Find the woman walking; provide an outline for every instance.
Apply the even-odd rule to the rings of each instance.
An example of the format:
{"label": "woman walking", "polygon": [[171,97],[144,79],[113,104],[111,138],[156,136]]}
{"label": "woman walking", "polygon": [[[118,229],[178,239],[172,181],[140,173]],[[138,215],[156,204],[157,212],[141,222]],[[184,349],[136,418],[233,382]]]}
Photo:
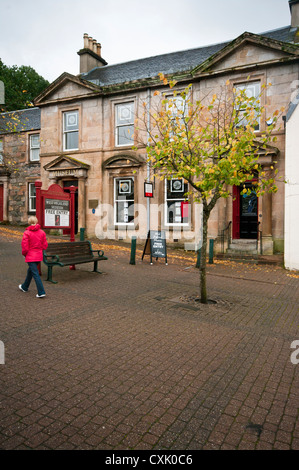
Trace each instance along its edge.
{"label": "woman walking", "polygon": [[41,298],[46,296],[43,284],[39,274],[38,265],[43,259],[43,250],[47,248],[48,245],[45,232],[40,227],[38,220],[35,216],[31,216],[28,220],[29,227],[24,232],[21,245],[22,247],[22,255],[25,256],[25,260],[28,264],[28,269],[26,278],[23,284],[19,284],[19,289],[24,292],[28,291],[32,278],[34,278],[38,292],[36,297]]}

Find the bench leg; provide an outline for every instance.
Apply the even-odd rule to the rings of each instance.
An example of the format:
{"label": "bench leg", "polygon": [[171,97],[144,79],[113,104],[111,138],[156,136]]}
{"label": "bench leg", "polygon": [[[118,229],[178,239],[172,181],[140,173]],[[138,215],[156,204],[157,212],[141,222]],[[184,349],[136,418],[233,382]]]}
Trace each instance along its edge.
{"label": "bench leg", "polygon": [[97,265],[98,265],[98,261],[94,261],[94,267],[93,272],[98,272],[96,273],[104,274],[102,272],[98,270]]}
{"label": "bench leg", "polygon": [[48,266],[48,275],[46,281],[54,283],[54,284],[58,282],[57,281],[53,281],[52,276],[52,266]]}

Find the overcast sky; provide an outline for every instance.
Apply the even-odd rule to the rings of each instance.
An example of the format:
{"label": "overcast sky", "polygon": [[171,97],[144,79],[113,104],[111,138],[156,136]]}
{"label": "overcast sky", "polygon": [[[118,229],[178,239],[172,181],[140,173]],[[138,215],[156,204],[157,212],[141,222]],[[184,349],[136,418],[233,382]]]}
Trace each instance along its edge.
{"label": "overcast sky", "polygon": [[79,57],[76,52],[83,47],[83,34],[87,33],[102,44],[102,56],[110,65],[160,54],[194,48],[233,39],[245,31],[259,33],[291,24],[288,0],[117,0],[0,0],[0,57],[6,65],[30,65],[41,75],[51,82],[65,71],[75,75],[79,73]]}

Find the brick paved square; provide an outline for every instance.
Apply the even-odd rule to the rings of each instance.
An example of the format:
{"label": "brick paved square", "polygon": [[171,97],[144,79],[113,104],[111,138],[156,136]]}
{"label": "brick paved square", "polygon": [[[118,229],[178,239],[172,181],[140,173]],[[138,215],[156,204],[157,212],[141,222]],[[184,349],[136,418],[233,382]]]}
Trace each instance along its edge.
{"label": "brick paved square", "polygon": [[54,274],[58,284],[45,283],[47,294],[46,299],[36,299],[34,284],[25,295],[17,289],[25,273],[25,265],[20,254],[20,239],[9,240],[0,227],[1,285],[0,296],[1,314],[0,339],[5,345],[5,365],[0,365],[0,402],[0,449],[136,449],[222,449],[299,449],[299,366],[290,363],[291,342],[299,338],[299,277],[290,276],[280,267],[217,261],[208,267],[208,286],[210,298],[217,300],[217,304],[205,306],[191,301],[186,302],[182,296],[192,297],[198,294],[198,271],[194,268],[195,256],[169,250],[169,264],[142,262],[139,249],[135,266],[129,265],[130,253],[129,247],[108,244],[103,248],[109,259],[103,267],[107,275],[94,275],[88,265],[78,266],[75,271],[57,268]]}

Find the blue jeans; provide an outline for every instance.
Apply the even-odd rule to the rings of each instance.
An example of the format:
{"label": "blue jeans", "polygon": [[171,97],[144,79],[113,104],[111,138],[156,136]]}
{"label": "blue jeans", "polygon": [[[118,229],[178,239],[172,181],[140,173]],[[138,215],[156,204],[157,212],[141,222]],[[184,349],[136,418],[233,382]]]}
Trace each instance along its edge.
{"label": "blue jeans", "polygon": [[38,267],[39,262],[29,262],[28,265],[28,269],[26,278],[24,282],[21,286],[23,290],[27,291],[30,285],[32,278],[33,277],[35,281],[37,289],[39,295],[45,294],[45,292],[43,284],[39,274]]}

